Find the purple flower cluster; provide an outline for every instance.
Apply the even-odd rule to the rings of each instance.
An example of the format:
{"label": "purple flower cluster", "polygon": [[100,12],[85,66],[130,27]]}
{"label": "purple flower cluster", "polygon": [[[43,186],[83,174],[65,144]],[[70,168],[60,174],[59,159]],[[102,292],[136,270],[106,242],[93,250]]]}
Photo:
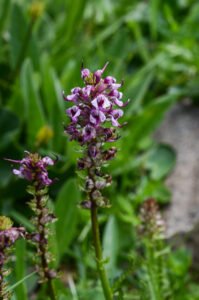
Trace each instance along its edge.
{"label": "purple flower cluster", "polygon": [[125,105],[122,101],[122,93],[117,90],[123,85],[123,81],[121,84],[116,83],[116,79],[112,76],[108,76],[103,79],[102,76],[108,64],[107,62],[104,67],[104,68],[93,73],[88,69],[81,69],[81,76],[86,86],[82,88],[78,87],[72,89],[71,94],[66,97],[63,92],[63,96],[66,101],[73,102],[74,105],[66,111],[70,119],[70,123],[68,127],[64,126],[66,131],[70,135],[71,139],[79,142],[81,146],[85,146],[83,152],[83,157],[78,160],[78,170],[87,170],[86,182],[83,187],[89,199],[81,203],[84,208],[90,209],[93,205],[109,207],[108,200],[102,196],[101,191],[102,189],[111,184],[111,175],[102,173],[101,167],[105,166],[107,162],[114,158],[118,150],[115,146],[108,149],[103,149],[106,142],[115,142],[120,137],[116,133],[116,128],[124,126],[127,123],[120,124],[118,119],[123,116],[123,110],[120,108],[128,105],[129,99]]}
{"label": "purple flower cluster", "polygon": [[14,244],[16,240],[20,238],[20,237],[24,238],[25,230],[23,227],[15,228],[17,227],[12,227],[12,228],[5,230],[0,230],[0,251],[1,251],[6,248],[8,248]]}
{"label": "purple flower cluster", "polygon": [[[30,207],[34,212],[35,216],[32,217],[31,220],[35,227],[36,231],[28,235],[27,234],[27,238],[32,241],[35,245],[37,249],[37,254],[35,257],[36,268],[39,273],[40,277],[40,283],[56,277],[56,271],[49,268],[49,264],[51,261],[51,256],[49,252],[48,245],[48,236],[50,232],[48,228],[48,225],[56,220],[55,216],[47,206],[48,196],[46,186],[52,184],[56,179],[52,180],[48,177],[48,173],[46,169],[47,166],[52,166],[57,160],[57,156],[55,160],[54,160],[47,156],[42,158],[37,152],[33,154],[25,150],[27,156],[21,160],[17,160],[7,159],[6,160],[20,164],[20,169],[13,169],[13,173],[20,178],[25,178],[33,184],[29,186],[28,185],[27,190],[29,194],[33,195],[33,199],[28,203]],[[0,250],[1,248],[1,231],[0,233]],[[12,239],[7,242],[11,243]]]}
{"label": "purple flower cluster", "polygon": [[[122,98],[122,93],[117,90],[124,84],[117,84],[115,78],[109,75],[102,80],[102,76],[108,64],[107,62],[104,67],[104,68],[93,73],[88,69],[81,69],[81,77],[86,85],[84,88],[76,87],[71,90],[71,95],[65,96],[63,91],[63,96],[66,101],[74,102],[74,105],[66,111],[69,116],[71,121],[68,127],[65,127],[66,132],[71,136],[71,140],[76,140],[82,145],[97,140],[102,142],[107,141],[109,142],[114,141],[118,138],[113,136],[115,129],[112,127],[107,127],[104,125],[106,121],[110,121],[114,127],[121,127],[125,125],[124,122],[121,126],[117,119],[123,116],[123,111],[117,107],[124,107],[129,103],[129,99],[125,105],[121,100]],[[92,150],[92,156],[95,157],[95,149]]]}
{"label": "purple flower cluster", "polygon": [[0,291],[2,287],[1,285],[3,277],[3,274],[2,269],[7,259],[7,249],[11,247],[15,242],[17,240],[21,237],[22,238],[24,238],[25,234],[26,233],[25,228],[21,227],[17,228],[16,227],[12,227],[13,223],[10,219],[10,218],[4,216],[0,216],[0,287]]}
{"label": "purple flower cluster", "polygon": [[19,177],[20,178],[25,178],[30,182],[36,183],[39,187],[40,187],[52,184],[56,179],[53,180],[49,179],[48,174],[46,167],[49,165],[54,165],[54,164],[57,160],[57,158],[54,160],[47,156],[42,158],[38,153],[33,154],[27,151],[25,151],[27,155],[28,156],[20,160],[4,159],[15,163],[20,163],[20,168],[18,169],[13,169],[13,173]]}

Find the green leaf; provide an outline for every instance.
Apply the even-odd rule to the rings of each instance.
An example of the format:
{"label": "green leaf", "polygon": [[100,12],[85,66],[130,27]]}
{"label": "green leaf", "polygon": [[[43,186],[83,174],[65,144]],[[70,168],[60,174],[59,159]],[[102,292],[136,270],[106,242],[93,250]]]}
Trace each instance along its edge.
{"label": "green leaf", "polygon": [[58,299],[61,300],[71,300],[71,294],[68,287],[67,289],[65,285],[60,279],[54,279],[53,282],[56,293],[59,295]]}
{"label": "green leaf", "polygon": [[104,296],[103,292],[98,289],[100,288],[96,289],[98,288],[92,288],[94,289],[90,289],[88,292],[87,298],[85,299],[90,300],[94,300],[92,299],[99,300],[103,300],[105,299]]}
{"label": "green leaf", "polygon": [[[122,144],[123,142],[122,149],[126,149],[125,145],[127,144],[129,140],[131,141],[131,145],[134,146],[140,140],[144,138],[148,135],[154,131],[163,118],[164,115],[167,110],[174,102],[178,97],[178,94],[170,94],[172,95],[168,95],[160,97],[156,99],[151,103],[141,112],[137,115],[132,118],[131,116],[132,123],[128,122],[129,125],[127,126],[131,127],[133,122],[133,130],[129,130],[129,135],[126,136],[126,139],[123,139]],[[129,149],[126,150],[129,151]]]}
{"label": "green leaf", "polygon": [[[16,252],[15,271],[15,280],[18,282],[20,279],[25,277],[26,267],[25,256],[26,258],[26,241],[21,239],[22,240],[18,240],[16,244]],[[25,281],[24,280],[21,284],[16,287],[16,295],[18,300],[27,300],[27,290]]]}
{"label": "green leaf", "polygon": [[171,269],[174,273],[176,275],[180,276],[184,276],[186,275],[188,270],[191,265],[191,254],[189,250],[185,248],[183,248],[169,254],[169,264]]}
{"label": "green leaf", "polygon": [[[49,249],[51,254],[52,252],[53,257],[55,257],[55,261],[54,259],[51,263],[51,267],[56,269],[58,267],[58,263],[59,263],[57,259],[59,253],[58,252],[58,248],[56,234],[56,222],[51,222],[53,223],[49,224],[49,231],[50,233],[48,238],[49,242]],[[50,210],[50,211],[54,212],[55,211],[54,202],[51,201],[51,199],[49,199],[47,205]]]}
{"label": "green leaf", "polygon": [[139,52],[138,50],[138,52],[140,55],[143,61],[144,62],[146,63],[149,59],[149,52],[147,48],[146,42],[144,38],[142,33],[140,24],[137,22],[132,20],[132,21],[129,22],[128,25],[133,31],[137,44]]}
{"label": "green leaf", "polygon": [[10,33],[11,37],[10,42],[10,47],[11,63],[13,67],[15,67],[17,63],[18,58],[20,54],[20,53],[27,29],[27,23],[22,10],[21,6],[15,2],[16,3],[13,3],[11,8],[10,25]]}
{"label": "green leaf", "polygon": [[[25,5],[19,5],[17,2],[13,3],[11,7],[10,28],[10,33],[11,37],[10,42],[10,48],[11,64],[14,69],[17,66],[19,59],[25,60],[26,55],[30,56],[35,68],[37,68],[38,70],[39,64],[39,60],[40,56],[39,55],[38,42],[35,37],[34,34],[33,27],[31,24],[32,21],[30,19],[26,19],[25,15],[23,11]],[[21,53],[24,49],[24,44],[26,49],[24,52],[22,57],[21,58]]]}
{"label": "green leaf", "polygon": [[106,272],[107,272],[109,276],[113,275],[116,267],[116,265],[119,247],[118,232],[118,230],[116,220],[114,216],[110,216],[106,225],[103,237],[103,257],[105,260],[108,259],[108,261],[105,265]]}
{"label": "green leaf", "polygon": [[83,14],[85,6],[86,6],[87,0],[69,0],[67,4],[68,4],[68,11],[69,13],[64,25],[66,26],[66,41],[69,41],[73,37],[75,32],[74,31],[81,22],[82,18],[83,18]]}
{"label": "green leaf", "polygon": [[14,210],[12,210],[9,214],[9,216],[13,218],[14,220],[20,224],[22,224],[27,230],[32,231],[34,230],[34,226],[25,216],[18,212]]}
{"label": "green leaf", "polygon": [[42,79],[43,83],[42,86],[44,95],[46,99],[45,105],[47,110],[48,116],[50,118],[51,118],[53,111],[54,105],[55,103],[58,107],[60,112],[64,117],[64,103],[62,95],[62,91],[60,83],[57,77],[53,68],[52,68],[48,57],[45,53],[42,57],[42,66],[41,64],[42,70]]}
{"label": "green leaf", "polygon": [[66,252],[67,248],[75,233],[76,228],[77,224],[77,213],[78,211],[77,204],[80,200],[80,193],[77,187],[77,183],[74,179],[70,179],[64,184],[57,197],[55,205],[55,214],[58,219],[56,223],[56,228],[57,240],[58,244],[59,258]]}
{"label": "green leaf", "polygon": [[13,285],[9,287],[8,287],[7,291],[12,291],[13,290],[25,281],[37,273],[37,271],[35,271],[31,273],[26,276],[17,282]]}
{"label": "green leaf", "polygon": [[[5,187],[9,182],[13,176],[13,174],[10,167],[12,164],[12,163],[5,160],[2,158],[13,158],[13,159],[22,157],[21,156],[21,152],[19,148],[19,147],[16,146],[15,138],[13,138],[13,141],[6,146],[1,152],[0,167],[0,188]],[[13,189],[8,191],[8,193],[6,192],[7,196],[9,194],[16,195],[16,190]],[[3,196],[1,202],[3,203]]]}
{"label": "green leaf", "polygon": [[69,296],[62,294],[58,297],[58,300],[71,300],[71,295]]}
{"label": "green leaf", "polygon": [[68,139],[60,138],[63,134],[63,126],[62,124],[64,120],[65,116],[64,103],[62,95],[62,91],[60,83],[55,72],[52,68],[48,59],[47,55],[44,55],[42,61],[43,83],[42,85],[45,98],[45,104],[48,116],[49,123],[53,130],[54,135],[52,139],[52,150],[56,152],[62,152],[64,146],[67,140]]}
{"label": "green leaf", "polygon": [[140,79],[137,78],[137,76],[135,76],[135,81],[132,82],[128,87],[129,92],[131,96],[131,101],[128,106],[128,109],[126,115],[128,117],[132,116],[132,113],[136,111],[141,109],[143,104],[144,97],[145,97],[151,83],[154,78],[154,70],[153,70],[147,74],[143,74],[140,76],[138,75]]}
{"label": "green leaf", "polygon": [[0,13],[1,11],[0,16],[0,33],[1,33],[5,23],[7,16],[7,15],[9,11],[11,0],[2,0],[0,3]]}
{"label": "green leaf", "polygon": [[18,130],[19,128],[19,121],[15,114],[14,114],[10,111],[6,109],[0,109],[0,137],[1,141],[0,146],[0,150],[4,149],[10,142],[13,138],[13,137]]}
{"label": "green leaf", "polygon": [[151,181],[146,177],[142,177],[141,181],[135,196],[133,199],[134,202],[141,203],[148,198],[151,197],[155,198],[158,202],[163,203],[168,203],[171,197],[171,194],[167,187],[161,182],[163,181]]}
{"label": "green leaf", "polygon": [[61,294],[58,299],[59,300],[68,300],[68,297],[66,295],[62,294]]}
{"label": "green leaf", "polygon": [[71,0],[67,1],[67,17],[64,18],[64,21],[62,25],[62,35],[64,35],[64,38],[59,41],[57,48],[58,48],[57,52],[63,53],[63,51],[74,38],[76,35],[77,30],[80,25],[81,25],[84,14],[84,10],[87,3],[87,0]]}
{"label": "green leaf", "polygon": [[28,134],[28,144],[33,147],[35,143],[36,136],[38,132],[45,124],[45,118],[43,110],[39,96],[36,88],[34,79],[33,74],[33,70],[31,62],[29,59],[26,59],[22,67],[21,76],[21,86],[24,99],[24,103],[26,111],[27,132]]}
{"label": "green leaf", "polygon": [[152,179],[157,180],[162,178],[168,174],[171,171],[175,164],[176,160],[176,156],[175,152],[170,146],[162,144],[160,144],[156,147],[151,151],[150,151],[148,159],[146,163],[146,168],[150,170],[152,174],[150,174]]}
{"label": "green leaf", "polygon": [[151,35],[154,40],[155,39],[157,38],[158,19],[159,5],[159,0],[152,0],[150,1],[151,11],[150,15],[151,17],[150,21],[150,25]]}

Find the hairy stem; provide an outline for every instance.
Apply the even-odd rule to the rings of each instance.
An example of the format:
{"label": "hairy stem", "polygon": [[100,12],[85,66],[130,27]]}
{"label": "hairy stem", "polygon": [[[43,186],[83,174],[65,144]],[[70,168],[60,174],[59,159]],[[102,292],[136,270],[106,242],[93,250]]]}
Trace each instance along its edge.
{"label": "hairy stem", "polygon": [[100,241],[100,237],[98,221],[97,212],[97,207],[94,201],[92,201],[91,212],[92,230],[93,234],[93,238],[95,250],[95,253],[97,262],[97,266],[101,282],[104,294],[106,300],[112,300],[113,298],[112,292],[110,287],[109,286],[108,280],[105,272],[102,254],[101,244]]}
{"label": "hairy stem", "polygon": [[51,299],[52,300],[56,300],[56,298],[52,280],[51,276],[50,278],[48,263],[46,257],[46,245],[41,241],[44,241],[46,238],[46,231],[45,226],[41,221],[43,216],[43,212],[41,202],[41,196],[36,195],[37,204],[37,208],[40,213],[38,216],[38,228],[41,228],[40,235],[40,241],[38,247],[39,245],[39,251],[41,254],[41,263],[44,275],[47,280],[47,285],[48,291],[47,291]]}

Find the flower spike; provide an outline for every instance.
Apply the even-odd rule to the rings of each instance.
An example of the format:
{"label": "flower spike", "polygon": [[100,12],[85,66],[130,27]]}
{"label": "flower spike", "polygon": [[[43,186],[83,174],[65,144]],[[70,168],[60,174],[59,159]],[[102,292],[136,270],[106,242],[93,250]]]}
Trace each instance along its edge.
{"label": "flower spike", "polygon": [[78,159],[77,170],[86,172],[85,182],[81,189],[85,191],[87,199],[80,203],[81,207],[91,211],[91,219],[95,250],[96,256],[96,260],[101,264],[97,263],[104,293],[105,299],[109,300],[113,299],[113,294],[106,277],[106,273],[104,269],[97,217],[97,207],[110,207],[108,200],[103,196],[101,191],[106,187],[112,183],[111,176],[102,172],[101,168],[106,166],[108,162],[114,159],[119,149],[113,146],[108,149],[103,146],[109,142],[114,142],[120,138],[115,128],[122,127],[127,123],[120,124],[118,120],[123,116],[123,110],[119,108],[126,106],[129,102],[129,99],[125,105],[122,101],[122,93],[117,90],[123,85],[123,79],[121,84],[117,84],[115,77],[108,76],[103,79],[102,76],[108,64],[108,61],[103,68],[93,73],[88,69],[84,69],[82,62],[81,69],[81,76],[86,86],[82,88],[76,87],[71,90],[71,94],[63,99],[73,101],[74,105],[66,111],[70,119],[70,123],[68,127],[64,126],[65,131],[70,136],[70,140],[75,140],[83,147],[81,151],[83,157]]}

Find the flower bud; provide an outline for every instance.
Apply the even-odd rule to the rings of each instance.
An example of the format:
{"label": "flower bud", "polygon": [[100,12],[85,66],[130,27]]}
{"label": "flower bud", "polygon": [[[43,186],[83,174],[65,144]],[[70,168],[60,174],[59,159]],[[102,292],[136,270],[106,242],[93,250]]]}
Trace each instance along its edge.
{"label": "flower bud", "polygon": [[114,127],[109,127],[111,128],[106,128],[105,127],[104,132],[106,139],[107,140],[114,140],[115,136],[115,131],[116,131]]}
{"label": "flower bud", "polygon": [[92,194],[92,198],[95,200],[97,200],[101,198],[102,197],[101,193],[97,190],[95,190]]}
{"label": "flower bud", "polygon": [[106,174],[105,177],[107,186],[108,184],[109,186],[112,182],[112,176],[110,174]]}
{"label": "flower bud", "polygon": [[94,187],[94,183],[92,179],[88,177],[87,176],[85,184],[85,188],[86,190],[90,190]]}
{"label": "flower bud", "polygon": [[100,82],[102,75],[104,72],[109,62],[107,62],[103,68],[104,69],[98,70],[96,72],[95,71],[93,75],[94,83],[97,84]]}
{"label": "flower bud", "polygon": [[102,171],[101,172],[100,168],[96,168],[94,171],[94,174],[97,176],[102,177],[104,175]]}
{"label": "flower bud", "polygon": [[79,160],[78,158],[77,167],[78,170],[83,170],[87,168],[87,164],[85,160],[81,158]]}
{"label": "flower bud", "polygon": [[93,82],[93,75],[89,69],[83,69],[83,65],[81,71],[81,78],[84,80],[85,84],[92,84]]}
{"label": "flower bud", "polygon": [[44,9],[44,3],[43,3],[39,1],[33,1],[30,6],[30,14],[32,19],[35,20],[41,15]]}
{"label": "flower bud", "polygon": [[90,145],[89,150],[90,155],[94,158],[96,158],[99,153],[99,147],[98,149],[97,145]]}
{"label": "flower bud", "polygon": [[99,180],[95,182],[95,185],[97,189],[102,189],[106,187],[106,181],[102,180],[101,181]]}
{"label": "flower bud", "polygon": [[83,201],[79,204],[83,207],[82,208],[86,209],[90,209],[92,204],[91,201],[85,200],[87,201]]}
{"label": "flower bud", "polygon": [[57,273],[56,270],[52,269],[49,271],[49,274],[50,278],[56,278],[57,277]]}
{"label": "flower bud", "polygon": [[3,216],[1,216],[0,219],[0,230],[5,230],[9,229],[13,226],[13,222],[10,218]]}
{"label": "flower bud", "polygon": [[111,148],[103,152],[103,159],[108,161],[113,159],[115,156],[117,152],[118,151],[116,147],[111,147]]}
{"label": "flower bud", "polygon": [[38,233],[32,233],[32,234],[28,236],[28,239],[32,240],[33,242],[37,242],[37,244],[40,240],[40,234]]}

